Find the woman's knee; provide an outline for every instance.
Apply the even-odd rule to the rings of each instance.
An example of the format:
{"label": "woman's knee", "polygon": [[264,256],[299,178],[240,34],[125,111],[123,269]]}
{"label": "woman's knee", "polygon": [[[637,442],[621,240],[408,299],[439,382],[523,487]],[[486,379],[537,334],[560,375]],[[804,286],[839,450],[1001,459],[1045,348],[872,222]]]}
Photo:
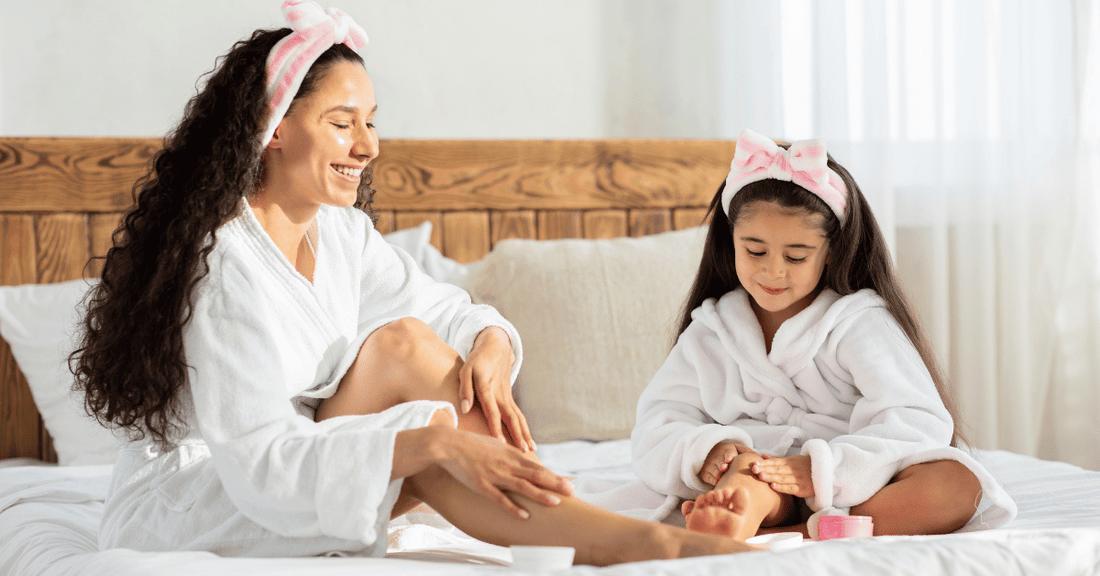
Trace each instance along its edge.
{"label": "woman's knee", "polygon": [[430,327],[421,320],[410,317],[395,320],[375,330],[367,339],[360,351],[360,355],[369,354],[377,358],[381,358],[400,362],[413,360],[428,347],[442,342]]}

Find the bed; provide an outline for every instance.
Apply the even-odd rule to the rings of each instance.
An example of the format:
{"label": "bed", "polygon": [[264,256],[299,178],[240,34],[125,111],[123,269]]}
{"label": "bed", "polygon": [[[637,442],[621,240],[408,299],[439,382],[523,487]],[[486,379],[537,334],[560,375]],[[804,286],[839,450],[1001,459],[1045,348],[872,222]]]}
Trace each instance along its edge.
{"label": "bed", "polygon": [[[519,329],[529,353],[515,391],[540,444],[539,455],[549,467],[577,479],[581,495],[595,499],[630,480],[628,441],[633,401],[670,343],[677,302],[689,283],[708,201],[727,170],[734,143],[725,141],[389,141],[383,141],[374,174],[378,228],[437,278],[464,286],[479,301],[495,304]],[[151,553],[98,549],[96,531],[111,470],[113,438],[79,414],[77,401],[68,394],[62,362],[78,300],[99,268],[93,257],[104,254],[120,217],[131,202],[130,188],[161,143],[154,139],[0,138],[0,286],[0,312],[0,559],[0,574],[360,574],[497,574],[509,572],[510,551],[470,539],[423,506],[391,523],[387,558],[229,559],[205,553]],[[1100,473],[1003,451],[974,451],[1015,499],[1020,514],[1000,529],[932,537],[888,537],[808,543],[795,549],[706,558],[638,563],[605,568],[576,566],[561,573],[629,575],[739,573],[759,574],[1100,574]]]}

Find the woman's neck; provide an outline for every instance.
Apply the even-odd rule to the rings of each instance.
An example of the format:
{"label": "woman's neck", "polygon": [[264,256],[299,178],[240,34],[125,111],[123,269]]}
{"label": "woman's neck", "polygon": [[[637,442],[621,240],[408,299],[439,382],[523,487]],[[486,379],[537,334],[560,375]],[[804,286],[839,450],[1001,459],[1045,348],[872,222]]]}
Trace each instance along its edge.
{"label": "woman's neck", "polygon": [[281,201],[279,195],[261,186],[253,197],[249,198],[249,205],[260,225],[291,264],[304,276],[312,282],[315,260],[310,241],[307,235],[320,208],[319,204],[305,206]]}

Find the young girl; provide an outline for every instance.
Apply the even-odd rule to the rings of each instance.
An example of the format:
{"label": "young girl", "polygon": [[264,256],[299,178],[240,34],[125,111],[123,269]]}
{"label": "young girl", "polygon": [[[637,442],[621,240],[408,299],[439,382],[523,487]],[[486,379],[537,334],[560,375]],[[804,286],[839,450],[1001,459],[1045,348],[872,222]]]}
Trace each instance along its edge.
{"label": "young girl", "polygon": [[801,529],[816,537],[816,520],[822,513],[872,516],[875,534],[933,534],[1000,525],[1014,517],[1016,507],[987,471],[957,445],[958,429],[933,356],[895,277],[885,243],[868,204],[848,172],[828,156],[821,141],[801,141],[787,148],[746,129],[739,137],[730,173],[710,205],[713,214],[702,260],[671,354],[640,398],[632,441],[634,471],[652,490],[688,500],[681,506],[689,529],[745,539],[765,529],[801,523],[799,498],[815,513]]}
{"label": "young girl", "polygon": [[[370,165],[379,152],[374,89],[357,50],[366,44],[366,33],[344,13],[302,0],[286,0],[282,8],[291,28],[258,31],[225,54],[160,151],[106,258],[102,279],[91,296],[83,344],[74,356],[75,377],[91,414],[130,437],[115,466],[99,533],[100,547],[156,551],[204,550],[227,556],[305,556],[337,552],[384,555],[388,519],[423,501],[470,535],[498,544],[541,544],[575,546],[577,562],[599,564],[751,550],[750,546],[725,538],[622,517],[576,500],[567,481],[542,466],[529,452],[530,435],[510,391],[522,351],[516,330],[492,308],[474,305],[459,288],[430,280],[405,253],[385,243],[370,219]],[[498,441],[506,430],[514,445]]]}

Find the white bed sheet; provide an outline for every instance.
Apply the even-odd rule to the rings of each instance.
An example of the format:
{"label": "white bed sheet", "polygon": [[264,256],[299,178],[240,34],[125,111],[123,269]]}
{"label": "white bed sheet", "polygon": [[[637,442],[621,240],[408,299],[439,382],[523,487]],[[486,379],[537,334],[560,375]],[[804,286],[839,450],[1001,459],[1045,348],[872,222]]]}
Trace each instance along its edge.
{"label": "white bed sheet", "polygon": [[[110,466],[24,466],[0,468],[0,574],[13,576],[66,575],[229,574],[247,576],[372,574],[382,576],[455,576],[518,573],[508,568],[508,549],[477,542],[458,531],[433,512],[419,511],[396,520],[390,528],[390,554],[384,559],[352,558],[235,559],[204,553],[142,553],[123,549],[96,551],[96,533],[110,474]],[[628,564],[604,568],[577,566],[556,573],[578,576],[588,574],[642,576],[670,574],[688,576],[720,573],[787,576],[802,574],[924,575],[935,574],[1002,576],[1011,574],[1072,575],[1100,575],[1100,472],[1087,471],[1068,464],[1043,461],[1007,452],[983,451],[978,455],[1018,503],[1020,515],[1006,527],[983,532],[929,537],[889,537],[809,543],[795,550]],[[577,485],[584,492],[631,479],[627,440],[597,443],[571,442],[540,447],[540,456],[551,469],[579,477]]]}

